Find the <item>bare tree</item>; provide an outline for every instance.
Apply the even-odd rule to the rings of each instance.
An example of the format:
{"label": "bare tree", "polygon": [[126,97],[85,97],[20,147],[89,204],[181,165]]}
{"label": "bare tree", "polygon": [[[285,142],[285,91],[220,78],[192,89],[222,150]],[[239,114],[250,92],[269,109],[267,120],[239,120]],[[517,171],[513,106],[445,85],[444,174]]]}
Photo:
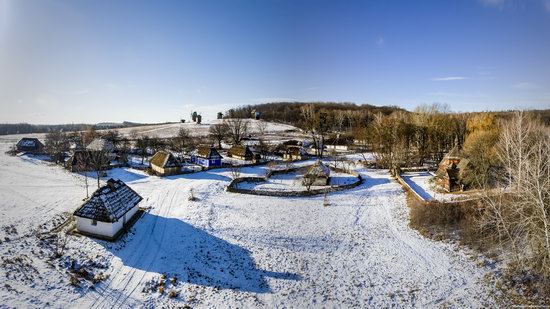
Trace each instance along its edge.
{"label": "bare tree", "polygon": [[306,187],[307,191],[310,191],[312,185],[316,182],[318,176],[313,173],[310,174],[308,174],[304,175],[302,182],[302,184]]}
{"label": "bare tree", "polygon": [[507,121],[501,127],[501,133],[497,145],[499,158],[502,166],[501,189],[497,190],[486,190],[485,199],[491,210],[485,212],[482,223],[485,228],[496,230],[502,249],[509,246],[514,254],[516,262],[523,270],[530,269],[545,275],[550,275],[550,128],[546,127],[523,112],[516,112],[511,120]]}
{"label": "bare tree", "polygon": [[190,134],[189,130],[183,127],[180,127],[178,131],[177,135],[175,139],[176,145],[176,149],[180,152],[182,153],[187,150],[189,142]]}
{"label": "bare tree", "polygon": [[233,118],[224,120],[224,124],[228,127],[228,136],[231,143],[235,145],[240,144],[241,140],[248,134],[248,120],[243,118]]}
{"label": "bare tree", "polygon": [[136,142],[136,146],[139,150],[139,151],[141,158],[141,164],[144,164],[144,160],[147,155],[147,150],[150,145],[151,141],[151,140],[148,135],[143,134],[145,135],[138,136]]}
{"label": "bare tree", "polygon": [[231,174],[232,179],[234,180],[240,177],[241,173],[241,167],[238,165],[234,164],[233,163],[229,169]]}
{"label": "bare tree", "polygon": [[212,139],[216,141],[218,145],[218,149],[222,148],[221,142],[227,137],[229,132],[229,128],[226,123],[218,123],[220,124],[215,124],[210,126],[209,131],[209,135]]}
{"label": "bare tree", "polygon": [[47,134],[45,140],[45,148],[47,153],[51,156],[55,163],[59,163],[63,160],[64,152],[68,151],[69,147],[69,144],[66,133],[55,131]]}
{"label": "bare tree", "polygon": [[100,187],[100,179],[105,170],[109,167],[109,161],[106,150],[97,150],[95,151],[88,151],[89,157],[89,162],[91,169],[95,172],[97,180],[97,184],[98,190]]}

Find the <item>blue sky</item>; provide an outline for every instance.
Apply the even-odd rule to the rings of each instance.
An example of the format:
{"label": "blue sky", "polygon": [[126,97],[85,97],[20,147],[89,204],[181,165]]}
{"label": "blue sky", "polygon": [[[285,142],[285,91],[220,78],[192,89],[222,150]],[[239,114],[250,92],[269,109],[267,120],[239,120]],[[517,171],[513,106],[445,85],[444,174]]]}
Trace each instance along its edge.
{"label": "blue sky", "polygon": [[278,100],[323,101],[346,101],[379,105],[397,105],[410,110],[421,104],[437,102],[448,103],[454,111],[497,110],[519,108],[550,108],[550,0],[353,1],[103,1],[0,0],[0,122],[55,123],[117,121],[157,122],[178,120],[196,109],[207,119],[215,118],[215,113],[236,106]]}

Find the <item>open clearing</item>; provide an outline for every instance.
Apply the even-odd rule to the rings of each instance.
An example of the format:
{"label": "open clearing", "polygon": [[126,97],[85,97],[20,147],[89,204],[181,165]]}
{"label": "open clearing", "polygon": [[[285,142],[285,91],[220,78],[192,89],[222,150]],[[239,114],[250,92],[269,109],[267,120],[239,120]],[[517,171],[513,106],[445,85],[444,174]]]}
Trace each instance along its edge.
{"label": "open clearing", "polygon": [[[31,237],[0,242],[0,254],[7,259],[16,253],[27,255],[38,273],[31,282],[15,279],[3,280],[11,289],[0,289],[0,303],[18,307],[79,307],[108,308],[189,304],[193,307],[377,307],[382,306],[427,307],[477,307],[494,303],[493,288],[482,279],[492,270],[483,266],[456,245],[428,240],[408,227],[408,211],[403,189],[382,170],[359,169],[366,182],[351,190],[329,194],[329,206],[323,207],[323,196],[300,198],[281,198],[234,194],[223,191],[230,180],[230,172],[223,169],[164,178],[152,177],[133,169],[113,169],[108,176],[122,179],[144,198],[140,206],[149,208],[125,237],[115,243],[77,236],[69,236],[65,258],[76,259],[93,258],[105,264],[108,278],[92,287],[76,288],[70,285],[65,271],[58,262],[48,262],[34,253]],[[16,224],[19,236],[25,234],[63,212],[76,210],[85,194],[82,178],[43,161],[25,157],[8,157],[5,153],[14,137],[2,137],[0,141],[0,197],[1,227]],[[174,299],[157,292],[142,292],[159,280],[161,273],[177,277],[177,282],[166,288],[180,292]],[[264,166],[242,169],[242,175],[265,175]],[[193,202],[187,200],[191,188],[198,200]],[[6,279],[8,270],[0,267],[0,276]],[[8,236],[2,227],[0,239]]]}

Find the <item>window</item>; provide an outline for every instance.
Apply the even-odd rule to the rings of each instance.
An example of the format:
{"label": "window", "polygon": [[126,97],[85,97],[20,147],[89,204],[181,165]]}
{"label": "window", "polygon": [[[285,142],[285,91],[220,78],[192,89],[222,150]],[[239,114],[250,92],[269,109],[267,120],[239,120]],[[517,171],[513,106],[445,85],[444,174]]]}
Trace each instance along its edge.
{"label": "window", "polygon": [[96,226],[97,224],[97,220],[93,219],[91,223],[91,225]]}

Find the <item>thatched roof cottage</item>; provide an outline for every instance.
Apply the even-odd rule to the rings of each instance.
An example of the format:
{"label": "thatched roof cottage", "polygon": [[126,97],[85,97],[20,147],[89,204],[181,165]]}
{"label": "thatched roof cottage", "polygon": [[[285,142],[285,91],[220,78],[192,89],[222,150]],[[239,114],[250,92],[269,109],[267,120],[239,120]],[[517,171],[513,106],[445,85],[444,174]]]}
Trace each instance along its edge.
{"label": "thatched roof cottage", "polygon": [[216,148],[208,146],[200,146],[191,157],[192,162],[207,168],[214,167],[222,167],[222,157],[216,149]]}
{"label": "thatched roof cottage", "polygon": [[181,173],[181,163],[170,153],[166,151],[158,151],[150,160],[150,167],[153,172],[160,176],[165,176],[179,174]]}

